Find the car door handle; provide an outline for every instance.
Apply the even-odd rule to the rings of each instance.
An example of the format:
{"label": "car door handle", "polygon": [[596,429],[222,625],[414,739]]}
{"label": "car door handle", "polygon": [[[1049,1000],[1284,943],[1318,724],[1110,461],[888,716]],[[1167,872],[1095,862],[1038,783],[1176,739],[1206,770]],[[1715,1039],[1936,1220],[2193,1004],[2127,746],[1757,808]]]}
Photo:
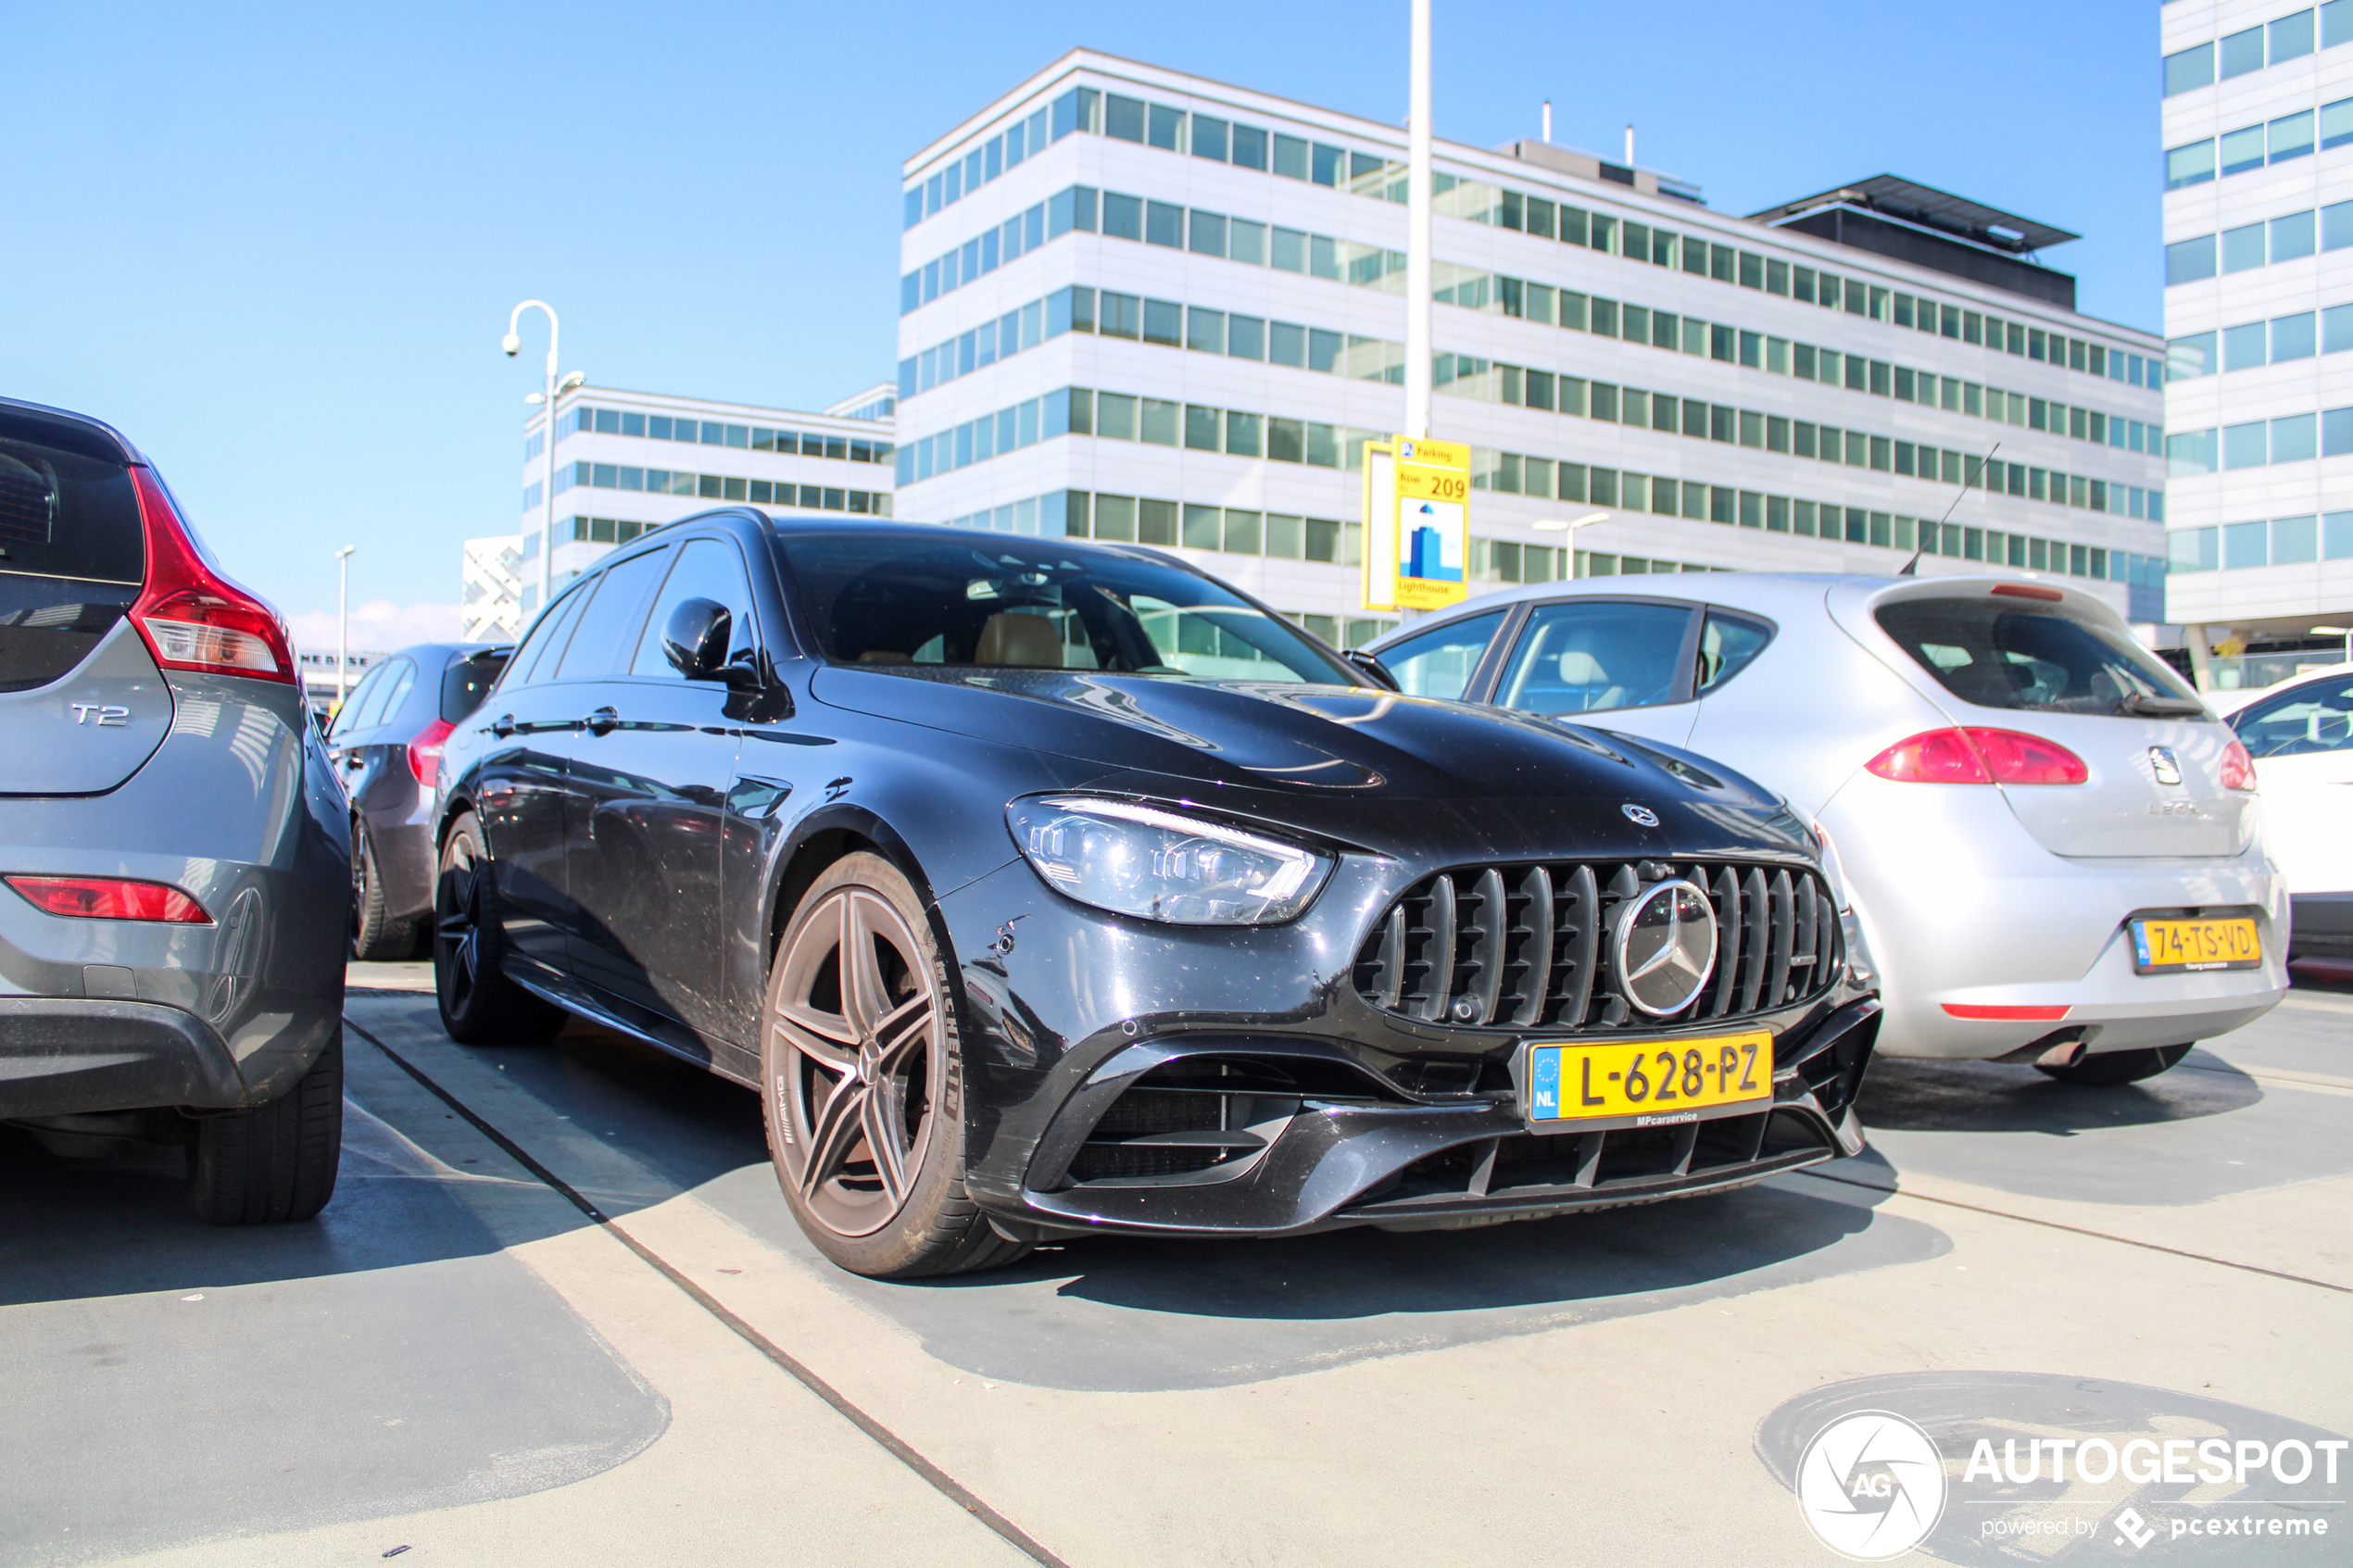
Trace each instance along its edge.
{"label": "car door handle", "polygon": [[593,710],[584,721],[585,727],[592,734],[598,735],[606,734],[620,725],[621,718],[616,709],[609,706]]}
{"label": "car door handle", "polygon": [[510,713],[502,715],[491,722],[489,728],[494,736],[503,739],[511,736],[516,731],[516,726],[513,717]]}

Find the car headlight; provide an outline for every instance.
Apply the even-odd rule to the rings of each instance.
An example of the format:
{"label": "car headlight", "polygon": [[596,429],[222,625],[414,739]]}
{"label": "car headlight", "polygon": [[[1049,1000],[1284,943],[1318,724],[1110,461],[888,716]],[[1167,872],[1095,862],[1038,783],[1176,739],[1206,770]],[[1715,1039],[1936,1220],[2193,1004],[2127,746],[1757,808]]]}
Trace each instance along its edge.
{"label": "car headlight", "polygon": [[1171,923],[1204,925],[1258,925],[1291,921],[1307,908],[1331,871],[1331,859],[1298,846],[1142,804],[1096,797],[1050,797],[1016,800],[1008,807],[1008,822],[1015,842],[1035,870],[1054,888],[1075,899],[1108,910]]}

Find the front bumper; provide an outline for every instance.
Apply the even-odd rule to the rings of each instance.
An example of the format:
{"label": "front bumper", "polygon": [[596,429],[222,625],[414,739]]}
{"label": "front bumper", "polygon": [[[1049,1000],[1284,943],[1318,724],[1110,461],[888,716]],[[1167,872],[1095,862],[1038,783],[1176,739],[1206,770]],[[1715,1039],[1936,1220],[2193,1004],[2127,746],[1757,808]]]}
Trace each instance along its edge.
{"label": "front bumper", "polygon": [[[1296,1037],[1183,1035],[1133,1045],[1103,1062],[1062,1106],[1018,1189],[982,1195],[992,1213],[1046,1230],[1201,1236],[1294,1235],[1364,1224],[1395,1229],[1457,1228],[1731,1190],[1773,1174],[1861,1152],[1865,1143],[1853,1107],[1880,1022],[1878,1003],[1868,998],[1824,1008],[1779,1037],[1770,1107],[1659,1128],[1530,1134],[1514,1091],[1405,1099],[1393,1095],[1265,1094],[1248,1085],[1237,1095],[1258,1147],[1229,1145],[1236,1156],[1206,1170],[1159,1176],[1087,1176],[1080,1159],[1136,1093],[1167,1095],[1154,1085],[1202,1080],[1198,1068],[1210,1062],[1293,1062],[1303,1085],[1349,1060],[1347,1049]],[[1121,1147],[1151,1148],[1149,1134]]]}

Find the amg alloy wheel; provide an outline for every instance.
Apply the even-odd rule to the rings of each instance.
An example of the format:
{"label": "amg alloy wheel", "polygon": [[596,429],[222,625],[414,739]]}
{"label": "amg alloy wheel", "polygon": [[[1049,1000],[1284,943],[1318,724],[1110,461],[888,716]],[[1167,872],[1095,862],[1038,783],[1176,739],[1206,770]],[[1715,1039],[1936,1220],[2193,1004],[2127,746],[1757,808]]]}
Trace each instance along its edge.
{"label": "amg alloy wheel", "polygon": [[453,1040],[469,1045],[545,1041],[563,1027],[564,1013],[517,985],[501,969],[502,935],[496,915],[490,870],[475,818],[460,816],[445,844],[436,878],[433,947],[437,1002],[445,1029]]}
{"label": "amg alloy wheel", "polygon": [[781,944],[772,971],[761,1047],[763,1100],[771,1151],[786,1198],[806,1234],[837,1265],[872,1277],[904,1278],[959,1272],[1011,1261],[1028,1247],[1000,1237],[964,1192],[963,1087],[957,1023],[947,978],[912,885],[878,855],[854,854],[829,867],[804,897]]}

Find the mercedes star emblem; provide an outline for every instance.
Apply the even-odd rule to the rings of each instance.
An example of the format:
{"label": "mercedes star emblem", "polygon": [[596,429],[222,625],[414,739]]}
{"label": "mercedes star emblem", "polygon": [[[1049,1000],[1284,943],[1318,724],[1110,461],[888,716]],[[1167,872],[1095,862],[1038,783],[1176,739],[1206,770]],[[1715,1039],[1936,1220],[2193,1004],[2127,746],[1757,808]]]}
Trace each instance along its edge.
{"label": "mercedes star emblem", "polygon": [[1718,949],[1717,918],[1709,901],[1699,886],[1680,879],[1656,884],[1621,906],[1617,918],[1614,952],[1618,987],[1629,1002],[1643,1013],[1661,1018],[1681,1010],[1696,997],[1712,971]]}
{"label": "mercedes star emblem", "polygon": [[1655,811],[1643,806],[1629,803],[1621,806],[1621,811],[1629,820],[1640,826],[1654,828],[1659,826],[1660,819]]}

